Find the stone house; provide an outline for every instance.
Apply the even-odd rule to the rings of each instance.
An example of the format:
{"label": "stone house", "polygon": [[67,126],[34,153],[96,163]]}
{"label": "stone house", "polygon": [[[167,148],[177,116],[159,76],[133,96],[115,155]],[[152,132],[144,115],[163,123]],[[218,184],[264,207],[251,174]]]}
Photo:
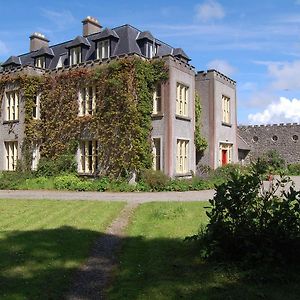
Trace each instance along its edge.
{"label": "stone house", "polygon": [[[153,96],[152,130],[153,160],[153,168],[162,171],[170,177],[183,177],[190,176],[195,173],[197,164],[207,164],[213,168],[230,163],[236,163],[238,159],[236,108],[236,82],[216,70],[202,71],[197,73],[190,63],[190,59],[181,48],[175,48],[157,39],[148,31],[143,32],[130,25],[124,25],[112,29],[106,28],[104,30],[96,18],[88,17],[83,20],[82,36],[78,36],[72,40],[55,45],[49,45],[49,41],[43,34],[35,33],[30,36],[30,49],[28,53],[17,56],[11,56],[2,66],[0,77],[9,74],[26,74],[42,76],[46,73],[57,72],[58,70],[93,67],[119,58],[133,55],[148,60],[160,58],[164,60],[169,72],[168,81],[158,86]],[[15,171],[17,159],[22,159],[21,149],[24,138],[24,102],[22,91],[13,83],[5,85],[2,101],[0,123],[0,170]],[[78,173],[87,175],[94,173],[95,157],[94,152],[98,142],[91,139],[80,141],[77,153]],[[195,92],[199,93],[202,104],[202,132],[208,143],[208,147],[202,155],[196,159],[196,152],[194,140],[195,128]],[[91,90],[78,91],[78,116],[85,115],[91,113],[87,107],[92,106],[95,91]],[[33,153],[32,169],[36,169],[40,157],[38,144]],[[33,118],[39,119],[39,95],[37,95]]]}

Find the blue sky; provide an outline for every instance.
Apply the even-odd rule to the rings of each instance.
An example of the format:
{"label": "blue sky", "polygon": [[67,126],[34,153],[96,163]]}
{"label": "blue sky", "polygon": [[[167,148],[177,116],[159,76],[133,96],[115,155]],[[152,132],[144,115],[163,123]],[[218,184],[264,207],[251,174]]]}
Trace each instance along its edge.
{"label": "blue sky", "polygon": [[289,122],[300,122],[300,0],[240,0],[168,1],[101,1],[97,0],[81,1],[70,1],[54,0],[50,1],[30,0],[18,1],[14,0],[2,1],[0,25],[0,61],[4,61],[11,55],[16,55],[27,52],[29,47],[29,35],[37,30],[50,38],[50,45],[74,38],[82,32],[81,20],[89,15],[97,18],[104,27],[114,27],[128,23],[142,30],[149,30],[158,38],[175,47],[182,47],[192,59],[192,65],[198,70],[215,68],[237,81],[238,111],[238,123],[243,124],[251,124]]}

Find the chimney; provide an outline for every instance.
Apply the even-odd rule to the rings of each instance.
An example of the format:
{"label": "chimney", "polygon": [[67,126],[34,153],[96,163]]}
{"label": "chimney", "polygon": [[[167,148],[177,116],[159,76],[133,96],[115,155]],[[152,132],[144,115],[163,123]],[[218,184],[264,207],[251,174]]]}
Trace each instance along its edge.
{"label": "chimney", "polygon": [[43,47],[48,47],[49,45],[49,41],[43,34],[36,32],[30,36],[30,52],[39,50]]}
{"label": "chimney", "polygon": [[85,37],[92,34],[96,33],[101,32],[102,27],[97,19],[89,16],[88,16],[82,21],[83,25],[83,36]]}

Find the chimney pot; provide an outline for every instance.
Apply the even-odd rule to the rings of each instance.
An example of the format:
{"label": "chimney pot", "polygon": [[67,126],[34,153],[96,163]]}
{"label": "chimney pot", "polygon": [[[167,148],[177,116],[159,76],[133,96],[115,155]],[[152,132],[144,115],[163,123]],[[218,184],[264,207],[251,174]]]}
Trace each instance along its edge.
{"label": "chimney pot", "polygon": [[96,33],[101,32],[102,27],[97,19],[93,17],[89,16],[88,16],[82,21],[83,25],[83,36],[85,37],[92,34]]}
{"label": "chimney pot", "polygon": [[43,47],[49,47],[49,40],[42,34],[38,32],[34,32],[30,37],[30,52],[39,50],[40,49]]}

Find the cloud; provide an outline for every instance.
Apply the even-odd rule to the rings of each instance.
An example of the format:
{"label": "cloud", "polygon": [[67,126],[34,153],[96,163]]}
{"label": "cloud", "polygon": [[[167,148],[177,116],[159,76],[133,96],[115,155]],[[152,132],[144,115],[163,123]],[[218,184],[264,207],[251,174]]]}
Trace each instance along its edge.
{"label": "cloud", "polygon": [[51,22],[55,24],[56,28],[59,30],[63,30],[65,29],[76,21],[75,17],[73,15],[70,11],[67,10],[57,11],[45,9],[42,9],[42,15],[51,21]]}
{"label": "cloud", "polygon": [[277,63],[279,62],[270,63],[267,65],[268,71],[269,76],[273,79],[272,86],[274,88],[278,90],[299,89],[300,89],[300,60],[296,60],[292,62],[285,62]]}
{"label": "cloud", "polygon": [[4,55],[8,53],[9,51],[8,47],[7,46],[4,42],[0,40],[0,55]]}
{"label": "cloud", "polygon": [[216,1],[212,0],[207,0],[204,2],[196,6],[196,18],[201,21],[207,22],[216,19],[223,19],[225,15],[225,13],[224,9],[221,4]]}
{"label": "cloud", "polygon": [[209,69],[215,69],[220,72],[227,76],[232,76],[235,72],[236,74],[236,69],[226,61],[225,60],[221,60],[217,59],[212,61],[211,61],[207,63],[208,70]]}
{"label": "cloud", "polygon": [[253,114],[248,114],[248,119],[251,124],[256,124],[279,123],[284,123],[293,122],[300,123],[300,99],[295,98],[291,100],[281,96],[279,102],[274,102],[268,105],[266,109],[261,112]]}

